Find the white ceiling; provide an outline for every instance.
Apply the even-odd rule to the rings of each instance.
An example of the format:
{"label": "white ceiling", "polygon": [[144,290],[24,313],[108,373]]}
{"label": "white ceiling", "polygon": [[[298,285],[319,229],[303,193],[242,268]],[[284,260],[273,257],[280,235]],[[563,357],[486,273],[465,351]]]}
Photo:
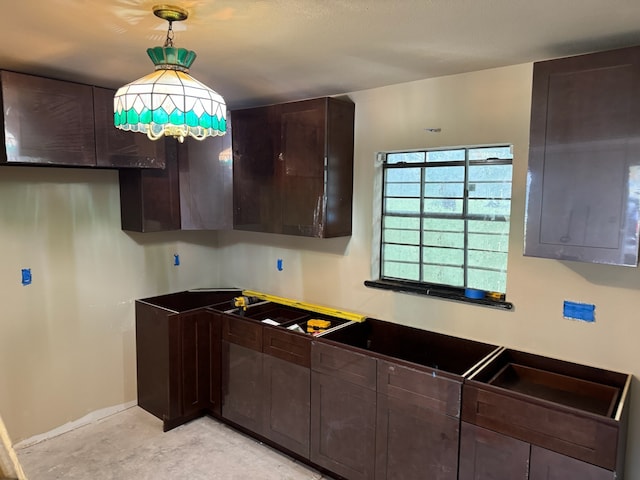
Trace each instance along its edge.
{"label": "white ceiling", "polygon": [[190,73],[222,95],[230,108],[337,94],[408,81],[640,44],[640,0],[174,0],[3,0],[0,54],[0,68],[14,70],[115,88],[151,72],[154,66],[146,54],[146,48],[164,44],[168,23],[152,15],[152,6],[161,3],[180,5],[191,13],[186,21],[174,24],[174,46],[195,50],[198,56]]}

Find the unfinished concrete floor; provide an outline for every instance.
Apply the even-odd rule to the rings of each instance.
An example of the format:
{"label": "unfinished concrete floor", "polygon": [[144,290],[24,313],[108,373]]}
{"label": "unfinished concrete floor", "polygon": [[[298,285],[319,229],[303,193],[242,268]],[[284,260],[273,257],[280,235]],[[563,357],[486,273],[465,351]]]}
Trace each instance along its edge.
{"label": "unfinished concrete floor", "polygon": [[133,480],[160,480],[164,479],[217,480],[313,480],[330,478],[208,417],[198,419],[168,432],[163,434],[161,421],[138,407],[134,407],[94,423],[36,444],[18,449],[17,453],[29,480],[98,480],[102,479]]}

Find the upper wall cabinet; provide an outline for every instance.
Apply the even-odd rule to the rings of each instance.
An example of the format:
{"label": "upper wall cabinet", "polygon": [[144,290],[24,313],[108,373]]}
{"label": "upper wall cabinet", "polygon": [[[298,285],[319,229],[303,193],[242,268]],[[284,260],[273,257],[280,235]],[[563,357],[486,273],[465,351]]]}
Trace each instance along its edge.
{"label": "upper wall cabinet", "polygon": [[162,170],[152,169],[123,169],[119,170],[121,211],[121,224],[123,230],[143,232],[154,232],[172,230],[220,230],[232,228],[232,191],[231,130],[226,135],[209,138],[199,141],[188,137],[183,144],[172,138],[161,139],[157,143],[165,144],[166,154],[166,168]]}
{"label": "upper wall cabinet", "polygon": [[2,153],[2,161],[12,163],[87,166],[96,166],[95,148],[92,87],[85,85],[5,71],[1,71],[0,78],[2,85],[2,93],[5,148]]}
{"label": "upper wall cabinet", "polygon": [[113,122],[113,90],[7,71],[1,71],[2,97],[5,148],[0,155],[0,162],[33,165],[70,166],[120,168],[164,168],[165,162],[164,142],[153,142],[144,135],[115,129]]}
{"label": "upper wall cabinet", "polygon": [[596,263],[638,266],[638,232],[640,201],[640,46],[536,63],[534,65],[524,255]]}
{"label": "upper wall cabinet", "polygon": [[113,101],[115,90],[98,87],[93,87],[93,94],[95,122],[96,164],[100,167],[133,168],[165,168],[165,142],[150,140],[146,135],[125,131],[115,128],[114,124]]}
{"label": "upper wall cabinet", "polygon": [[310,100],[234,111],[232,116],[233,134],[233,221],[235,229],[325,238],[351,235],[353,173],[354,103],[333,98],[319,98]]}

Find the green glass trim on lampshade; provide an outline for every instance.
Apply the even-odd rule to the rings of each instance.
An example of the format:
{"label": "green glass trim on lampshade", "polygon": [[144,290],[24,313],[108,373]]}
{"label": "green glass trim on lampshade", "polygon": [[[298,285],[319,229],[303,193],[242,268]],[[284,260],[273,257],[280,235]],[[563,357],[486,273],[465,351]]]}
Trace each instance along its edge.
{"label": "green glass trim on lampshade", "polygon": [[196,52],[183,48],[163,46],[163,47],[159,46],[147,49],[147,53],[155,66],[168,65],[173,65],[189,69],[195,60],[196,56]]}

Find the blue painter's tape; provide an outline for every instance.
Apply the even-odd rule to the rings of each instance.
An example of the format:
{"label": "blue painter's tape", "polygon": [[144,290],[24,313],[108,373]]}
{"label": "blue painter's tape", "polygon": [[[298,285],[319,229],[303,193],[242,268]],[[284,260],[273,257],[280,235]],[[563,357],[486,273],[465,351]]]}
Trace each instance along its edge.
{"label": "blue painter's tape", "polygon": [[174,266],[179,266],[180,264],[180,259],[178,254],[174,254]]}
{"label": "blue painter's tape", "polygon": [[281,259],[277,259],[277,270],[279,271],[283,271],[283,260]]}
{"label": "blue painter's tape", "polygon": [[21,270],[22,280],[22,284],[23,286],[30,285],[32,282],[32,276],[30,268],[26,268]]}
{"label": "blue painter's tape", "polygon": [[588,322],[595,322],[595,305],[568,301],[564,301],[563,317],[569,319],[574,319],[583,321]]}

